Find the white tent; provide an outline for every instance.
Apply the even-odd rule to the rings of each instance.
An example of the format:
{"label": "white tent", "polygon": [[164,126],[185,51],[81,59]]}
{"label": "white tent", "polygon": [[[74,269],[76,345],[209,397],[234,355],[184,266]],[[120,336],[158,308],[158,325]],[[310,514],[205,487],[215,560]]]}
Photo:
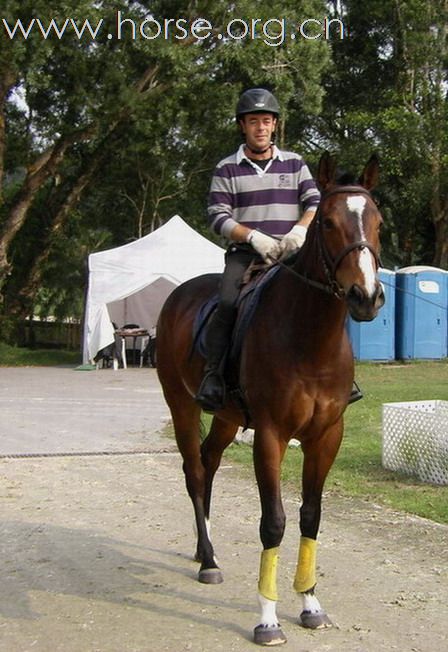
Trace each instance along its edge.
{"label": "white tent", "polygon": [[132,322],[149,331],[155,325],[161,308],[168,295],[176,286],[189,279],[206,273],[222,272],[224,265],[224,250],[199,234],[176,215],[161,227],[147,236],[126,245],[89,255],[89,277],[84,330],[83,353],[84,362],[92,361],[97,352],[114,341],[114,321],[119,327]]}

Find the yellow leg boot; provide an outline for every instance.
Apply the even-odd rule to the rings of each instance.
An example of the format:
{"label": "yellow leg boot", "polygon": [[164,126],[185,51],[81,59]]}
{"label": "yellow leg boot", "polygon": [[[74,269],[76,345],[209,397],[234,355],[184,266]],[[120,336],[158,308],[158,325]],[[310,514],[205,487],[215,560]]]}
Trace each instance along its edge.
{"label": "yellow leg boot", "polygon": [[254,641],[256,644],[273,646],[282,644],[286,642],[286,638],[283,633],[277,619],[276,612],[276,603],[278,599],[277,584],[278,546],[270,549],[264,550],[261,555],[259,580],[258,587],[259,594],[258,595],[261,612],[260,622],[254,630]]}
{"label": "yellow leg boot", "polygon": [[303,602],[303,609],[299,619],[300,624],[305,627],[313,629],[328,627],[332,625],[331,621],[321,607],[319,602],[314,593],[314,588],[316,584],[316,563],[317,541],[306,537],[301,537],[300,541],[298,562],[296,572],[294,583],[294,587],[297,592],[301,594]]}

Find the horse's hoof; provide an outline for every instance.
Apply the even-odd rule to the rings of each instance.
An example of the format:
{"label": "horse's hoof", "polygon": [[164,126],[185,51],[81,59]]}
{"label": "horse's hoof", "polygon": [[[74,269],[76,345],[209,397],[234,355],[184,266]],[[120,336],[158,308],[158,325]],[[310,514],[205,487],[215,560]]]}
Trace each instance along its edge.
{"label": "horse's hoof", "polygon": [[204,569],[199,571],[198,577],[198,581],[205,584],[219,584],[223,582],[223,577],[221,572],[219,568],[211,568],[209,569]]}
{"label": "horse's hoof", "polygon": [[328,628],[333,626],[333,624],[325,612],[321,612],[315,613],[308,611],[303,611],[299,617],[299,623],[304,627],[312,629],[317,629]]}
{"label": "horse's hoof", "polygon": [[284,644],[287,640],[280,627],[281,626],[270,626],[261,624],[254,628],[254,643],[259,645],[270,646],[274,646]]}

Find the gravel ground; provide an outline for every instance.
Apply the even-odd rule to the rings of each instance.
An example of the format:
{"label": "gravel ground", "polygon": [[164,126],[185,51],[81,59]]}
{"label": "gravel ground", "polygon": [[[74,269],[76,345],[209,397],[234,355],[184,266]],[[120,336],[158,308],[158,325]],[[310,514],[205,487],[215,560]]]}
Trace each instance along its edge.
{"label": "gravel ground", "polygon": [[[153,370],[129,370],[125,372],[76,372],[66,369],[46,371],[1,369],[2,421],[3,452],[47,452],[55,456],[3,457],[0,461],[1,524],[0,529],[0,652],[244,652],[256,649],[250,639],[257,618],[256,587],[260,548],[258,536],[259,503],[255,483],[237,468],[223,465],[217,475],[212,524],[215,547],[226,579],[222,585],[208,586],[196,582],[198,566],[193,560],[192,510],[185,490],[180,460],[172,441],[159,432],[167,413]],[[448,527],[381,508],[374,504],[333,495],[325,495],[318,559],[318,595],[336,626],[321,632],[310,632],[296,625],[300,604],[291,587],[297,554],[298,493],[283,496],[289,521],[281,551],[279,574],[279,616],[289,641],[284,648],[301,652],[441,652],[448,649]],[[46,410],[39,411],[31,399],[29,407],[24,397],[41,399],[48,408],[61,407],[59,426],[48,426]],[[72,455],[86,449],[116,453],[107,455]],[[97,410],[98,399],[109,401],[107,410]],[[80,418],[87,410],[91,420]]]}

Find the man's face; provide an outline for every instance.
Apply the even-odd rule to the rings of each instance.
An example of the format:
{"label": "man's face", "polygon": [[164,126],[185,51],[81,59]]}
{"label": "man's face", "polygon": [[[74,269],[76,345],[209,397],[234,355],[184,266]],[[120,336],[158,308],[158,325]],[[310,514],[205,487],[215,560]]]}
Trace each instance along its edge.
{"label": "man's face", "polygon": [[246,142],[252,150],[261,152],[267,149],[270,145],[277,122],[277,120],[272,113],[255,113],[244,115],[240,121],[241,128],[246,138]]}

